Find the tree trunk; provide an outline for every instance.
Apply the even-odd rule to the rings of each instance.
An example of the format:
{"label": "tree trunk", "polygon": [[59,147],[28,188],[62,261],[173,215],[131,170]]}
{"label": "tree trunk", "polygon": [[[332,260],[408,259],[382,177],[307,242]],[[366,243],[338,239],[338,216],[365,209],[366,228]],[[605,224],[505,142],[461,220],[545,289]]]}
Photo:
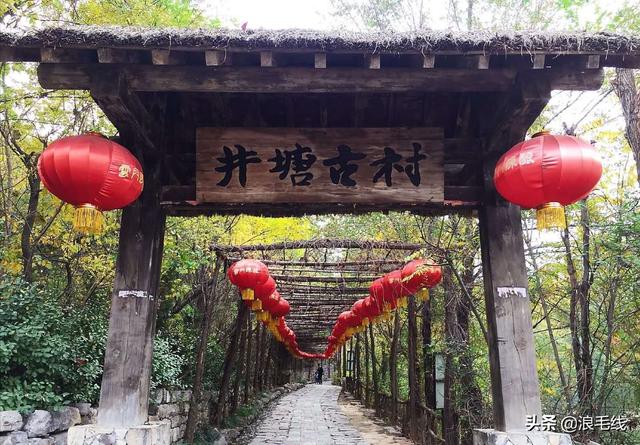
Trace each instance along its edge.
{"label": "tree trunk", "polygon": [[376,361],[375,343],[375,339],[373,327],[373,323],[369,327],[370,342],[371,360],[371,370],[373,390],[373,403],[374,409],[378,409],[379,391],[379,386]]}
{"label": "tree trunk", "polygon": [[366,328],[364,331],[364,360],[365,374],[364,395],[363,399],[365,406],[370,406],[371,387],[370,386],[369,349],[369,338],[368,331]]}
{"label": "tree trunk", "polygon": [[444,277],[445,305],[445,340],[446,344],[445,363],[444,398],[443,423],[444,437],[446,445],[460,445],[459,428],[459,415],[456,408],[455,373],[455,363],[454,356],[455,352],[458,348],[456,331],[458,330],[457,326],[456,307],[457,301],[454,286],[451,280],[450,272],[446,271]]}
{"label": "tree trunk", "polygon": [[[422,310],[422,341],[423,357],[424,379],[424,384],[425,406],[428,408],[426,416],[426,429],[436,432],[436,421],[435,416],[431,413],[435,412],[436,406],[435,384],[434,373],[434,357],[431,348],[432,335],[431,326],[431,298],[423,303]],[[431,444],[433,441],[430,435],[427,438],[427,444]]]}
{"label": "tree trunk", "polygon": [[230,413],[235,413],[239,403],[240,382],[243,374],[243,370],[245,367],[245,353],[247,346],[247,338],[249,335],[248,328],[245,322],[243,321],[244,326],[242,327],[239,343],[239,353],[236,361],[235,368],[232,398],[231,403]]}
{"label": "tree trunk", "polygon": [[590,249],[590,224],[586,199],[581,202],[580,224],[582,231],[581,249],[582,257],[582,277],[578,276],[571,249],[568,229],[564,230],[562,238],[565,248],[567,267],[571,289],[570,326],[579,400],[579,415],[593,415],[594,410],[593,401],[594,390],[593,385],[593,370],[590,341],[590,311],[589,292],[591,284]]}
{"label": "tree trunk", "polygon": [[32,237],[35,221],[37,214],[37,209],[39,200],[40,184],[40,180],[36,170],[29,167],[28,175],[29,197],[27,211],[21,235],[21,245],[23,268],[23,277],[25,281],[29,283],[33,281],[33,252]]}
{"label": "tree trunk", "polygon": [[220,386],[216,408],[212,416],[212,423],[218,425],[222,421],[224,414],[224,410],[227,397],[231,374],[236,355],[238,342],[243,325],[248,313],[248,309],[241,301],[238,305],[238,311],[234,327],[225,356],[225,360],[223,368],[223,376]]}
{"label": "tree trunk", "polygon": [[398,399],[398,382],[397,369],[398,347],[398,340],[400,333],[400,319],[399,310],[395,311],[391,351],[389,359],[390,379],[390,384],[392,404],[392,408],[391,419],[392,423],[396,422],[398,418],[398,411],[397,407]]}
{"label": "tree trunk", "polygon": [[420,437],[420,427],[419,423],[420,417],[419,405],[421,404],[420,387],[418,380],[418,373],[417,364],[418,360],[417,347],[418,336],[417,331],[416,308],[415,296],[410,296],[408,304],[408,368],[409,396],[408,410],[409,424],[409,430],[410,436],[414,441],[418,441]]}
{"label": "tree trunk", "polygon": [[251,327],[251,317],[247,317],[247,350],[246,355],[244,377],[245,377],[244,382],[243,403],[247,405],[249,398],[249,393],[251,377],[251,366],[256,363],[252,357],[252,336],[253,338]]}
{"label": "tree trunk", "polygon": [[625,135],[632,150],[636,166],[638,184],[640,184],[640,96],[637,90],[634,73],[633,69],[616,68],[616,77],[612,83],[615,91],[620,100],[626,125],[625,130]]}
{"label": "tree trunk", "polygon": [[[219,271],[221,264],[221,258],[217,257],[213,274],[213,281],[209,289],[204,289],[202,294],[205,299],[204,308],[204,313],[196,350],[195,367],[195,374],[192,389],[192,397],[187,420],[184,436],[184,440],[189,443],[193,443],[197,422],[198,412],[202,397],[203,378],[211,321],[215,304],[217,283]],[[208,284],[202,284],[208,287]]]}

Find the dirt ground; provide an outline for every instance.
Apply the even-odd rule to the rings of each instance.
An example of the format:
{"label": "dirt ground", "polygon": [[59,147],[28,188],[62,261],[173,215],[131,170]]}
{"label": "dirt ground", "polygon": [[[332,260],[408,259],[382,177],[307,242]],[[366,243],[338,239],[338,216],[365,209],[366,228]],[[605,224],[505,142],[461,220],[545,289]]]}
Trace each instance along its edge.
{"label": "dirt ground", "polygon": [[412,441],[402,436],[401,432],[397,427],[386,424],[383,420],[376,418],[373,410],[366,408],[358,401],[343,392],[338,399],[338,403],[342,411],[348,418],[350,422],[360,433],[365,440],[371,445],[415,445]]}

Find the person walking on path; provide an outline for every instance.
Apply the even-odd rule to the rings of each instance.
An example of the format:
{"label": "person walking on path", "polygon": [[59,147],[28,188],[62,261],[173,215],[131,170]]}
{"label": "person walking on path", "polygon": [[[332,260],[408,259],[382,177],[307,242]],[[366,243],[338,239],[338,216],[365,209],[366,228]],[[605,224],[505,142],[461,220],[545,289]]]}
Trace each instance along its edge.
{"label": "person walking on path", "polygon": [[318,367],[316,371],[316,381],[318,384],[322,384],[323,373],[324,373],[323,369],[321,365],[318,365]]}

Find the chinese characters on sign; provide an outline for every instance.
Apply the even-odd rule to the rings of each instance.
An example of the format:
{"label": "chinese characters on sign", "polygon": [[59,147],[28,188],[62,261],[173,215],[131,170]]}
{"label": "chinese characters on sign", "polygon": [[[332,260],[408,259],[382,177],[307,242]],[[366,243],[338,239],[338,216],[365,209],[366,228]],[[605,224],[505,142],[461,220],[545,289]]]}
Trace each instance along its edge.
{"label": "chinese characters on sign", "polygon": [[405,202],[412,203],[443,201],[444,184],[443,159],[443,134],[440,128],[331,128],[327,129],[281,128],[198,128],[197,133],[197,197],[199,202],[280,202],[293,203],[316,202],[365,203]]}

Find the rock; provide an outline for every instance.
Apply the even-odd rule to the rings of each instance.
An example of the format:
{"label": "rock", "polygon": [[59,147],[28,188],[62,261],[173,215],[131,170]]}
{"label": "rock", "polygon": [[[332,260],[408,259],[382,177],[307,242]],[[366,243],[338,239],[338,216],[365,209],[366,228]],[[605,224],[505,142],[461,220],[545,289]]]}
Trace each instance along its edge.
{"label": "rock", "polygon": [[51,431],[52,422],[52,418],[51,414],[47,411],[41,410],[36,410],[28,416],[26,424],[24,426],[24,430],[28,435],[29,438],[35,438],[33,437],[43,436],[47,434]]}
{"label": "rock", "polygon": [[22,431],[14,431],[7,435],[0,436],[0,445],[23,445],[28,443],[28,437],[26,432]]}
{"label": "rock", "polygon": [[178,427],[186,423],[188,417],[184,416],[174,416],[170,418],[170,423],[172,428]]}
{"label": "rock", "polygon": [[52,418],[50,427],[49,432],[62,431],[68,430],[70,427],[80,423],[81,421],[81,417],[78,407],[68,406],[59,411],[56,411],[51,413]]}
{"label": "rock", "polygon": [[95,408],[90,408],[88,414],[84,416],[81,416],[81,424],[95,424],[97,419],[97,414],[98,410]]}
{"label": "rock", "polygon": [[53,445],[53,439],[48,437],[46,438],[32,438],[27,441],[28,445]]}
{"label": "rock", "polygon": [[166,405],[162,405],[158,406],[157,413],[156,415],[161,419],[164,419],[169,418],[178,414],[179,412],[179,406],[175,404],[164,404]]}
{"label": "rock", "polygon": [[214,441],[213,444],[214,445],[227,445],[228,442],[227,442],[225,437],[224,436],[220,436],[220,438]]}
{"label": "rock", "polygon": [[66,445],[67,443],[67,438],[68,434],[67,431],[66,431],[55,434],[54,433],[51,437],[53,440],[53,445]]}
{"label": "rock", "polygon": [[82,402],[81,403],[77,403],[72,406],[74,406],[79,409],[80,416],[86,416],[90,414],[91,407],[91,403]]}
{"label": "rock", "polygon": [[23,421],[22,417],[18,411],[0,411],[0,432],[8,432],[15,431],[21,429],[23,425]]}

